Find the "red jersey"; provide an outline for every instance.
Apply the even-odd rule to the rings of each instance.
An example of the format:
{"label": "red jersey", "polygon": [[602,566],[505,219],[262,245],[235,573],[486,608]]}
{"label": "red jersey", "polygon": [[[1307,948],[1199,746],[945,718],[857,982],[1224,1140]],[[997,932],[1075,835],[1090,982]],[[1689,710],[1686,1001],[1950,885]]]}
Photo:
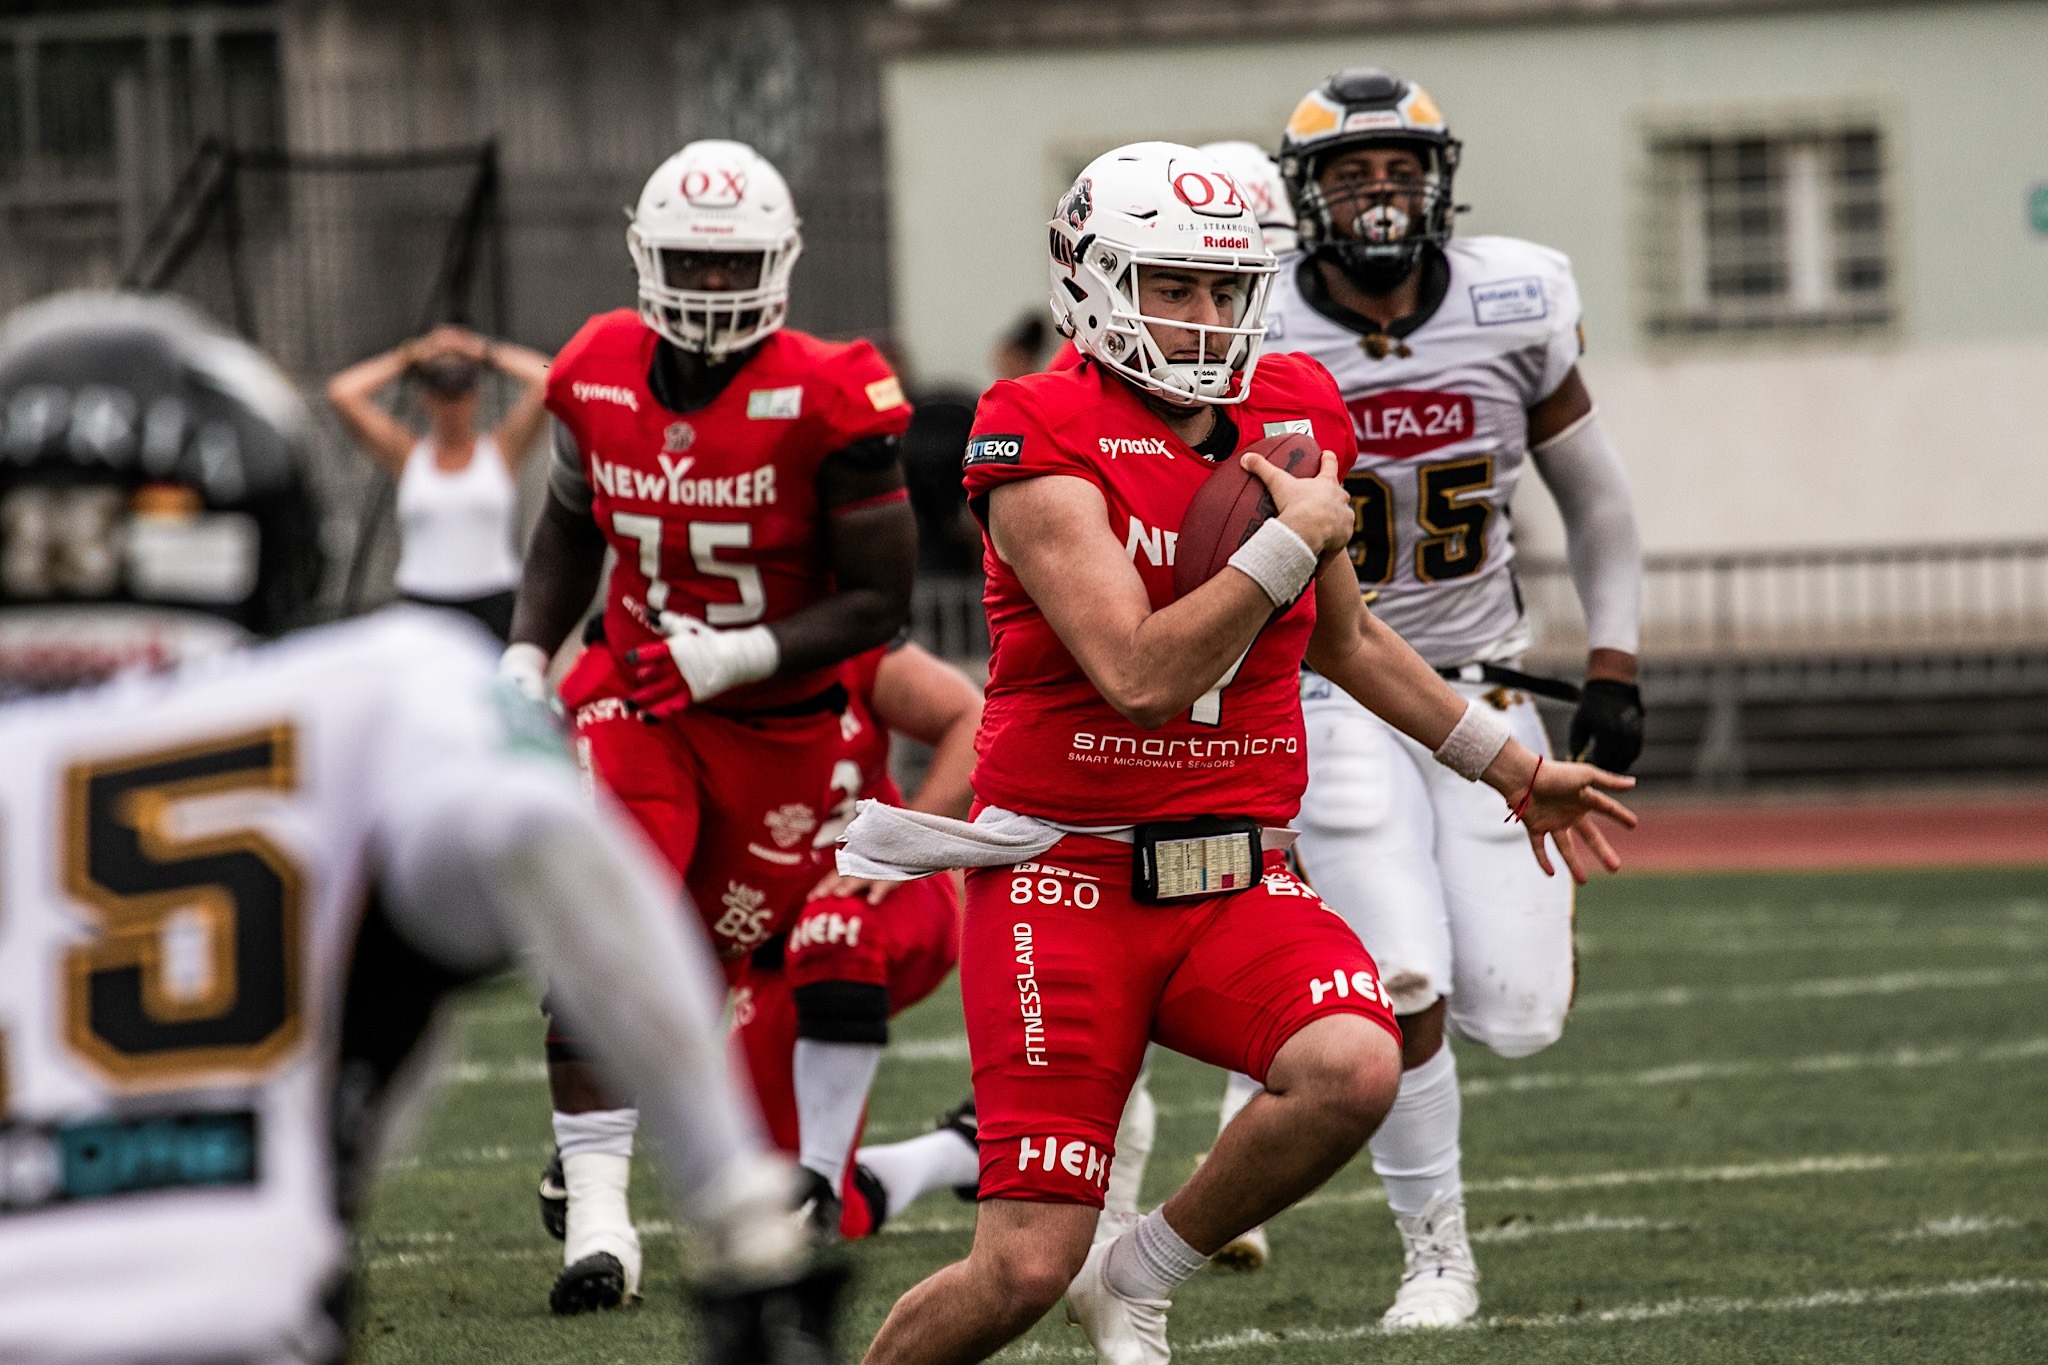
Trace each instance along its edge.
{"label": "red jersey", "polygon": [[[1065,824],[1124,824],[1208,814],[1244,816],[1282,825],[1296,814],[1307,776],[1297,674],[1316,619],[1312,591],[1262,631],[1228,683],[1158,729],[1140,730],[1101,696],[985,536],[986,607],[993,647],[973,785],[981,801]],[[970,500],[1006,482],[1054,474],[1083,478],[1101,490],[1112,531],[1131,555],[1155,611],[1174,601],[1173,566],[1179,527],[1195,492],[1216,467],[1173,434],[1129,386],[1096,363],[996,384],[982,397],[963,467]],[[1348,469],[1357,446],[1334,380],[1321,365],[1303,356],[1277,353],[1260,359],[1247,401],[1220,411],[1237,425],[1239,450],[1266,436],[1307,427]]]}
{"label": "red jersey", "polygon": [[[665,609],[725,628],[778,620],[835,592],[815,479],[824,456],[857,440],[904,431],[912,412],[894,375],[869,342],[829,343],[786,328],[771,334],[710,404],[689,413],[672,412],[656,399],[648,381],[658,337],[629,309],[593,317],[559,353],[550,370],[545,404],[573,438],[593,517],[617,555],[605,609],[605,639],[616,656],[660,637],[654,619]],[[832,667],[735,688],[711,704],[715,710],[744,711],[783,705],[817,694],[835,679]]]}

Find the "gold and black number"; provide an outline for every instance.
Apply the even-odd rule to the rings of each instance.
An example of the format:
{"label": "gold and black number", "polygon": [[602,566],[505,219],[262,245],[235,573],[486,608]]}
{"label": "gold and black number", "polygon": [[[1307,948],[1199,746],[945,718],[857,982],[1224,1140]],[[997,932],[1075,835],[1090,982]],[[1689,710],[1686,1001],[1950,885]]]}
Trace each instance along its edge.
{"label": "gold and black number", "polygon": [[1390,580],[1394,565],[1394,500],[1389,486],[1374,474],[1362,471],[1353,473],[1343,481],[1354,511],[1354,532],[1349,544],[1349,556],[1357,578],[1363,584],[1382,584]]}
{"label": "gold and black number", "polygon": [[1486,556],[1486,531],[1493,510],[1491,504],[1470,494],[1492,487],[1493,463],[1490,455],[1429,465],[1418,470],[1418,521],[1426,534],[1416,545],[1416,574],[1423,582],[1437,582],[1470,576],[1482,566]]}
{"label": "gold and black number", "polygon": [[[66,887],[98,922],[99,934],[67,956],[67,1038],[75,1051],[114,1080],[151,1085],[188,1082],[203,1074],[258,1071],[276,1060],[299,1037],[302,877],[293,862],[271,839],[248,827],[181,837],[175,808],[198,799],[236,793],[291,792],[297,785],[293,730],[279,725],[168,750],[76,765],[66,774]],[[175,934],[188,949],[172,964],[170,942]]]}

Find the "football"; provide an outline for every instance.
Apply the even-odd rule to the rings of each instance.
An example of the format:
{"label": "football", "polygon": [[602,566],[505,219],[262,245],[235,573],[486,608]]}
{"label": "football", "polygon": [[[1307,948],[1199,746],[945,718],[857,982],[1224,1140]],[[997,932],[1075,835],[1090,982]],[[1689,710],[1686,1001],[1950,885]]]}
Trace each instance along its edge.
{"label": "football", "polygon": [[[1263,483],[1241,465],[1241,453],[1219,465],[1195,494],[1182,521],[1175,554],[1174,585],[1176,596],[1185,596],[1224,568],[1231,556],[1277,510]],[[1313,435],[1285,433],[1261,439],[1246,447],[1295,477],[1309,477],[1320,468],[1321,449]]]}

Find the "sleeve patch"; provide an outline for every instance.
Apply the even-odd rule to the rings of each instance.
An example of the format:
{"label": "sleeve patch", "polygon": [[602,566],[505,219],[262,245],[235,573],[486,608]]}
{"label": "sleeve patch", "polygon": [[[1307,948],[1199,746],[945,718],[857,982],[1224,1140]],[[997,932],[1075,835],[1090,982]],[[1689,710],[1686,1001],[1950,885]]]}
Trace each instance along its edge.
{"label": "sleeve patch", "polygon": [[982,465],[1018,465],[1021,461],[1023,436],[1015,434],[993,434],[972,438],[968,443],[962,467]]}
{"label": "sleeve patch", "polygon": [[1469,290],[1476,325],[1487,326],[1537,320],[1547,316],[1547,303],[1540,279],[1532,276],[1473,285]]}
{"label": "sleeve patch", "polygon": [[898,378],[893,375],[866,385],[865,392],[873,409],[879,412],[886,411],[905,405],[907,401]]}

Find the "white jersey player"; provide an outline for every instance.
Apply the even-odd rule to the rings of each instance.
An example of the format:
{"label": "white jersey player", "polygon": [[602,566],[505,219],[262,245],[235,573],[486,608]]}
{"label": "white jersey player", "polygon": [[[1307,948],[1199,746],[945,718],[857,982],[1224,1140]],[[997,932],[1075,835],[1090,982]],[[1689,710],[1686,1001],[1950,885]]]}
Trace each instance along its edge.
{"label": "white jersey player", "polygon": [[821,1360],[834,1273],[808,1271],[802,1233],[786,1212],[792,1182],[726,1078],[716,1016],[721,992],[704,943],[685,935],[673,883],[609,810],[588,801],[549,716],[496,678],[495,649],[476,626],[410,607],[252,650],[224,646],[285,627],[312,602],[320,568],[306,478],[306,418],[288,382],[257,353],[166,301],[82,294],[24,309],[0,329],[0,401],[8,463],[0,472],[0,690],[0,907],[0,1361],[338,1360],[346,1347],[347,1222],[401,1078],[443,992],[529,951],[660,1126],[672,1189],[712,1245],[704,1318],[712,1360]]}
{"label": "white jersey player", "polygon": [[[1542,752],[1546,743],[1531,691],[1577,699],[1571,754],[1625,772],[1640,750],[1643,711],[1634,682],[1642,559],[1628,483],[1575,366],[1582,348],[1579,296],[1565,255],[1512,237],[1451,238],[1459,144],[1425,90],[1382,69],[1340,71],[1303,99],[1288,122],[1278,160],[1296,206],[1303,254],[1283,269],[1269,309],[1268,346],[1307,353],[1332,371],[1352,415],[1361,454],[1347,479],[1357,519],[1350,557],[1371,609],[1463,690],[1504,710],[1522,742]],[[1448,1326],[1477,1311],[1476,1271],[1463,1227],[1457,1076],[1443,1028],[1511,1058],[1534,1054],[1559,1038],[1573,994],[1572,883],[1537,870],[1497,796],[1442,777],[1431,757],[1318,677],[1303,674],[1311,777],[1302,808],[1299,861],[1322,895],[1352,923],[1380,967],[1404,1027],[1404,1086],[1371,1147],[1407,1248],[1407,1273],[1385,1323],[1391,1327]],[[1531,640],[1515,578],[1508,510],[1519,482],[1533,465],[1563,512],[1571,571],[1589,626],[1591,650],[1584,689],[1530,677],[1516,667]]]}

